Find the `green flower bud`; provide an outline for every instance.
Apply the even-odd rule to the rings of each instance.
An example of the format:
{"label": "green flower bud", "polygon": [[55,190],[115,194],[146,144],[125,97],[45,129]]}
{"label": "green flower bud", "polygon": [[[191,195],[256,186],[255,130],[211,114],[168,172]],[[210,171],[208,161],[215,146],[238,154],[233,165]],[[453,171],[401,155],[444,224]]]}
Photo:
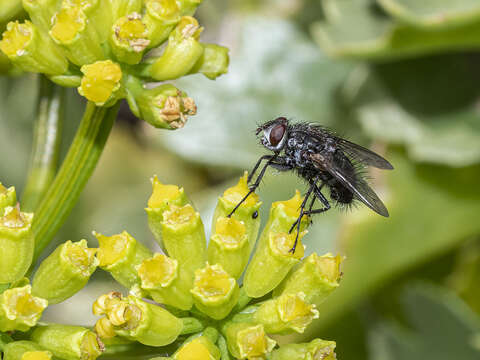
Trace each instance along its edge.
{"label": "green flower bud", "polygon": [[2,40],[0,42],[0,49],[15,65],[19,66],[22,70],[27,71],[44,73],[48,75],[57,75],[64,74],[68,68],[68,62],[62,52],[49,36],[39,32],[36,27],[30,21],[26,20],[23,24],[17,21],[8,23],[7,29],[3,34]]}
{"label": "green flower bud", "polygon": [[[248,252],[249,256],[255,245],[260,225],[260,218],[258,211],[262,203],[260,202],[257,194],[252,193],[240,206],[231,217],[232,218],[237,220],[245,225],[248,244]],[[212,225],[212,234],[216,233],[217,220],[223,217],[227,217],[235,207],[244,197],[249,191],[247,182],[248,174],[246,171],[236,185],[227,189],[219,199],[213,216]]]}
{"label": "green flower bud", "polygon": [[15,187],[5,188],[0,182],[0,213],[4,214],[3,213],[6,207],[10,206],[11,207],[15,206],[17,202],[16,195]]}
{"label": "green flower bud", "polygon": [[224,333],[226,337],[228,348],[232,355],[239,359],[264,359],[266,355],[272,351],[276,344],[274,340],[268,337],[264,329],[263,325],[245,322],[233,322],[225,324],[224,328]]}
{"label": "green flower bud", "polygon": [[59,246],[43,261],[35,274],[32,285],[33,289],[33,294],[48,300],[50,304],[55,304],[63,301],[72,296],[85,286],[98,265],[99,261],[95,256],[97,249],[88,249],[86,239],[75,243],[68,241]]}
{"label": "green flower bud", "polygon": [[81,6],[65,6],[52,18],[53,25],[49,33],[53,40],[64,49],[69,60],[76,65],[80,66],[105,59],[105,55],[100,45],[96,31],[90,24]]}
{"label": "green flower bud", "polygon": [[170,305],[183,310],[190,310],[193,305],[193,299],[190,290],[193,286],[193,277],[179,265],[177,260],[168,257],[162,254],[156,253],[153,258],[144,260],[138,269],[138,273],[141,280],[141,288],[147,291],[150,296],[158,303]]}
{"label": "green flower bud", "polygon": [[196,106],[194,100],[178,89],[170,84],[163,84],[151,89],[145,89],[138,81],[129,81],[127,84],[127,89],[131,94],[136,107],[138,108],[138,116],[152,125],[158,128],[164,128],[172,130],[182,128],[186,122],[188,115],[196,115]]}
{"label": "green flower bud", "polygon": [[193,294],[195,306],[201,311],[216,320],[224,319],[231,311],[237,302],[239,297],[239,287],[235,279],[228,274],[219,264],[211,265],[207,264],[204,268],[196,270],[195,275],[194,286],[191,292]]}
{"label": "green flower bud", "polygon": [[215,80],[219,76],[224,74],[228,72],[229,58],[228,53],[229,49],[225,47],[214,44],[200,44],[203,46],[204,50],[202,55],[190,71],[190,74],[197,73],[201,73],[211,80]]}
{"label": "green flower bud", "polygon": [[318,305],[323,302],[328,295],[339,286],[339,282],[342,274],[340,270],[340,266],[343,259],[340,255],[334,256],[329,253],[319,257],[316,253],[313,253],[302,261],[299,267],[289,274],[279,287],[276,288],[273,293],[275,297],[287,294],[296,294],[300,292],[304,293],[306,296],[305,300],[310,303]]}
{"label": "green flower bud", "polygon": [[203,1],[204,0],[178,0],[179,7],[181,11],[182,15],[193,16],[197,8]]}
{"label": "green flower bud", "polygon": [[77,326],[54,324],[43,326],[39,326],[33,331],[31,339],[52,353],[56,357],[67,360],[95,360],[104,350],[104,346],[95,333],[81,326]]}
{"label": "green flower bud", "polygon": [[99,298],[94,309],[98,315],[101,311],[97,310],[104,306],[103,311],[111,324],[115,333],[120,336],[151,346],[163,346],[172,343],[181,334],[184,329],[184,321],[176,317],[160,306],[148,303],[136,297],[131,295],[126,298],[120,298],[112,299],[111,295],[106,295],[106,300]]}
{"label": "green flower bud", "polygon": [[0,331],[6,332],[15,330],[26,331],[36,325],[44,310],[48,306],[48,301],[44,299],[32,296],[30,284],[25,286],[8,289],[0,294]]}
{"label": "green flower bud", "polygon": [[211,237],[208,249],[208,262],[214,264],[220,264],[225,270],[230,275],[237,279],[241,276],[248,262],[250,254],[249,250],[248,239],[246,232],[246,227],[244,223],[233,218],[223,217],[219,217],[216,221],[215,233]]}
{"label": "green flower bud", "polygon": [[295,241],[297,235],[295,231],[290,234],[286,232],[269,232],[268,244],[260,244],[255,253],[247,269],[244,280],[244,289],[248,296],[256,298],[260,297],[271,291],[281,283],[290,270],[304,255],[304,248],[301,242],[301,238],[306,234],[306,230],[299,235],[297,247],[293,255],[290,251]]}
{"label": "green flower bud", "polygon": [[118,19],[113,25],[110,38],[110,45],[113,53],[118,61],[132,65],[139,63],[142,59],[144,51],[150,43],[147,28],[145,24],[142,20],[142,16],[138,13],[134,12]]}
{"label": "green flower bud", "polygon": [[10,343],[5,346],[3,350],[4,354],[3,360],[51,360],[52,356],[51,352],[45,349],[36,343],[31,341],[16,341]]}
{"label": "green flower bud", "polygon": [[163,213],[163,219],[161,226],[164,246],[170,256],[178,261],[180,266],[189,274],[193,277],[194,272],[205,265],[207,256],[206,249],[206,243],[204,227],[200,216],[189,203],[180,207],[172,204],[170,208]]}
{"label": "green flower bud", "polygon": [[31,228],[33,214],[20,212],[19,207],[13,207],[9,206],[4,209],[3,215],[0,219],[0,284],[10,283],[20,279],[24,276],[31,264],[34,251],[34,237]]}
{"label": "green flower bud", "polygon": [[49,76],[49,79],[53,82],[61,86],[66,87],[79,87],[81,84],[82,77],[77,75],[57,75],[53,76]]}
{"label": "green flower bud", "polygon": [[334,351],[337,344],[333,341],[327,341],[319,339],[315,339],[309,343],[291,344],[284,345],[272,352],[270,358],[272,360],[314,360],[318,359],[327,360],[335,360],[336,356]]}
{"label": "green flower bud", "polygon": [[199,360],[220,360],[221,355],[219,350],[212,341],[206,336],[198,336],[187,342],[182,345],[177,352],[173,355],[173,359],[178,360],[190,360],[194,359]]}
{"label": "green flower bud", "polygon": [[115,280],[124,286],[129,289],[136,285],[140,284],[140,279],[137,272],[137,267],[145,260],[152,257],[152,252],[125,231],[121,233],[111,236],[105,236],[95,232],[93,233],[99,241],[99,248],[97,252],[97,257],[99,260],[99,266],[103,269],[111,273]]}
{"label": "green flower bud", "polygon": [[57,12],[60,1],[58,0],[23,0],[22,3],[24,9],[28,12],[29,16],[32,21],[42,32],[47,33],[51,26],[51,21],[55,13]]}
{"label": "green flower bud", "polygon": [[165,210],[169,209],[171,205],[182,206],[188,203],[188,200],[183,189],[175,185],[165,185],[160,182],[156,175],[151,179],[152,185],[152,194],[148,201],[147,208],[145,208],[148,218],[148,222],[150,229],[153,233],[158,244],[163,247],[162,238],[162,228],[163,214]]}
{"label": "green flower bud", "polygon": [[110,4],[111,2],[113,18],[117,19],[127,15],[135,12],[138,13],[142,13],[143,0],[109,0]]}
{"label": "green flower bud", "polygon": [[123,89],[121,85],[122,73],[121,67],[110,60],[103,61],[99,61],[92,64],[82,66],[81,71],[84,75],[82,78],[80,87],[78,89],[79,93],[90,101],[94,102],[98,106],[111,106],[115,104],[117,100],[123,96]]}
{"label": "green flower bud", "polygon": [[113,22],[113,17],[112,3],[111,1],[95,0],[63,0],[63,6],[80,6],[87,17],[89,23],[95,30],[100,44],[103,44],[108,38]]}
{"label": "green flower bud", "polygon": [[320,315],[316,306],[305,301],[305,293],[299,293],[297,294],[286,294],[274,299],[269,300],[261,304],[256,310],[253,316],[254,321],[263,325],[267,333],[290,333],[292,330],[299,333],[303,333],[308,325]]}
{"label": "green flower bud", "polygon": [[153,62],[153,64],[148,68],[147,72],[153,79],[161,81],[165,80],[176,79],[189,73],[201,56],[203,52],[203,47],[198,41],[199,35],[203,29],[193,17],[185,16],[180,21],[169,37],[168,43],[163,54]]}
{"label": "green flower bud", "polygon": [[161,44],[166,40],[173,29],[180,20],[181,16],[180,10],[175,0],[145,0],[146,12],[144,20],[149,32],[149,39],[151,40],[150,47],[155,47]]}

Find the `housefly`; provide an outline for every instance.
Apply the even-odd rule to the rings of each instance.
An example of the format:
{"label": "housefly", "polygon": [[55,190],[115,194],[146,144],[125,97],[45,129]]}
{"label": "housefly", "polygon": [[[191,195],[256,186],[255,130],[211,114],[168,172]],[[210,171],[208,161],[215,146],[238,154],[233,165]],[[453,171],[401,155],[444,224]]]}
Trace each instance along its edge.
{"label": "housefly", "polygon": [[[316,124],[302,123],[291,124],[285,117],[280,117],[265,123],[256,129],[256,135],[260,137],[261,144],[273,153],[260,157],[250,174],[248,179],[249,191],[228,216],[230,217],[236,210],[258,187],[268,167],[272,167],[280,171],[294,171],[310,185],[301,204],[299,218],[291,225],[290,232],[297,227],[297,236],[291,252],[294,252],[297,244],[301,221],[303,216],[323,213],[331,208],[330,203],[321,191],[324,187],[329,189],[329,197],[339,205],[347,206],[358,200],[383,217],[389,217],[388,211],[383,203],[367,183],[362,171],[367,165],[382,169],[390,170],[394,167],[385,159],[377,154],[359,145],[337,136],[332,132],[325,128]],[[252,180],[263,161],[266,161],[254,182]],[[321,207],[314,209],[314,205],[317,200],[321,203]]]}

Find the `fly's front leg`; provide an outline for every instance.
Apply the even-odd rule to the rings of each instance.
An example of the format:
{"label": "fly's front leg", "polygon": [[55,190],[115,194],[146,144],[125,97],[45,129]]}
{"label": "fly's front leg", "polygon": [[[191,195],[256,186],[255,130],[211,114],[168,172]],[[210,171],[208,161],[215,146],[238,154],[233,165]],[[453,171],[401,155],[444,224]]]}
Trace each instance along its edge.
{"label": "fly's front leg", "polygon": [[[249,191],[234,208],[231,212],[227,217],[231,217],[233,214],[244,201],[256,190],[260,183],[267,169],[272,163],[277,155],[270,156],[272,155],[268,155],[269,159],[260,172],[254,184],[250,186],[249,187]],[[264,158],[268,158],[266,156],[262,156],[257,163],[253,170],[253,172],[255,172],[261,162]]]}
{"label": "fly's front leg", "polygon": [[300,227],[302,218],[306,213],[304,210],[305,207],[309,197],[314,189],[316,187],[315,182],[312,182],[310,187],[308,190],[300,207],[300,212],[299,216],[295,222],[292,225],[289,231],[290,234],[295,227],[296,225],[297,229],[297,232],[295,240],[293,247],[288,251],[292,253],[292,254],[296,252],[295,251],[298,241],[300,231]]}
{"label": "fly's front leg", "polygon": [[276,155],[265,155],[261,157],[259,159],[249,175],[248,176],[247,183],[250,183],[255,173],[260,165],[262,161],[266,159],[270,160]]}

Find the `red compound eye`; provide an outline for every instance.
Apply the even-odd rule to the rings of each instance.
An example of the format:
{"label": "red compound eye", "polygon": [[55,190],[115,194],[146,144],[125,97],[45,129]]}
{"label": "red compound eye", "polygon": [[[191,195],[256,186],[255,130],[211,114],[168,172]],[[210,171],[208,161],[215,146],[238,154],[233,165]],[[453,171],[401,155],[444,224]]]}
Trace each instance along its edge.
{"label": "red compound eye", "polygon": [[286,125],[282,124],[277,124],[271,129],[269,137],[270,144],[273,146],[277,146],[283,138],[284,135],[286,130]]}

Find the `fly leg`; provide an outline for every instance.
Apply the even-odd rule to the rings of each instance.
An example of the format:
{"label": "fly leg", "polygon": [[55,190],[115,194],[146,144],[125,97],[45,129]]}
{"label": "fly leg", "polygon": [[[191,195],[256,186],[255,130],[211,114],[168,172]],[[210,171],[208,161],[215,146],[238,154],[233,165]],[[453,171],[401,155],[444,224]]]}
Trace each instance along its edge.
{"label": "fly leg", "polygon": [[292,254],[295,253],[296,245],[297,245],[300,231],[300,227],[302,218],[306,213],[304,210],[309,197],[316,186],[315,181],[311,182],[311,183],[309,188],[300,207],[300,214],[296,221],[293,223],[289,231],[290,234],[295,227],[296,225],[297,229],[297,232],[295,240],[293,247],[288,251],[292,253]]}
{"label": "fly leg", "polygon": [[266,155],[261,157],[255,166],[252,172],[252,174],[254,173],[260,164],[263,159],[268,159],[267,163],[264,165],[254,184],[249,187],[249,191],[234,208],[227,217],[231,217],[232,215],[245,200],[256,190],[260,183],[268,167],[268,166],[272,165],[273,162],[276,157],[276,155]]}
{"label": "fly leg", "polygon": [[323,208],[317,209],[313,209],[312,211],[313,203],[313,201],[310,208],[310,209],[303,214],[308,215],[309,215],[322,213],[329,210],[331,208],[330,204],[321,191],[322,186],[323,187],[323,183],[320,187],[315,186],[314,192],[315,198],[318,198],[324,206]]}
{"label": "fly leg", "polygon": [[247,180],[247,183],[250,183],[255,173],[260,165],[262,161],[266,159],[271,160],[276,155],[265,155],[261,157],[260,158],[250,173]]}

